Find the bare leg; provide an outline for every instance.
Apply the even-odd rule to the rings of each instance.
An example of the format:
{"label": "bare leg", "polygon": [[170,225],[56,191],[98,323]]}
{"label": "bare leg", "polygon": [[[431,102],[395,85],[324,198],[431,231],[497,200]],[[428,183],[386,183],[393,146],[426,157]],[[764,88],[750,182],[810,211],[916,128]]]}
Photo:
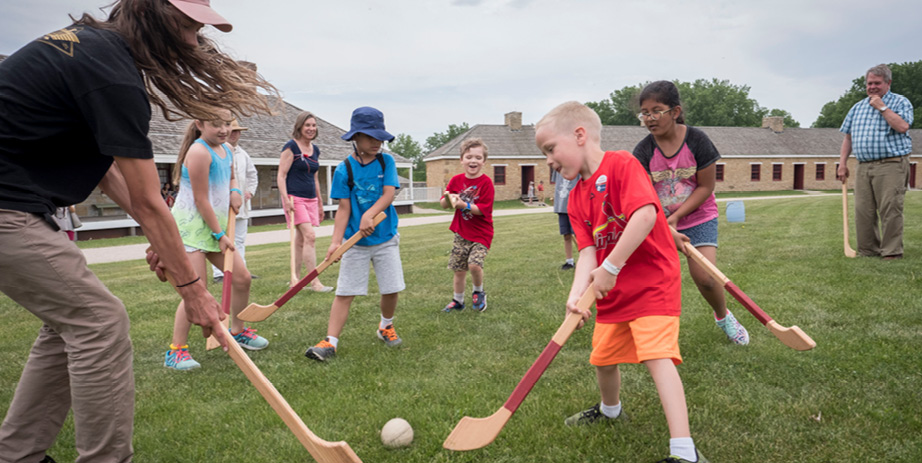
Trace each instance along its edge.
{"label": "bare leg", "polygon": [[[296,264],[300,275],[301,264],[303,263],[307,275],[316,268],[316,233],[313,227],[309,222],[298,224],[298,239],[301,247],[297,247],[298,251]],[[319,280],[319,276],[311,282],[312,288],[316,290],[322,289],[324,285]]]}
{"label": "bare leg", "polygon": [[335,296],[331,309],[330,318],[328,324],[328,336],[339,338],[343,328],[348,318],[350,307],[355,296]]}
{"label": "bare leg", "polygon": [[[245,323],[237,317],[237,314],[244,309],[248,304],[251,282],[251,276],[242,258],[239,253],[234,253],[234,265],[232,274],[231,301],[230,311],[232,316],[230,329],[232,333],[240,333],[245,328]],[[224,260],[223,254],[215,253],[209,253],[207,257],[214,264],[223,266]]]}
{"label": "bare leg", "polygon": [[597,379],[601,396],[602,403],[609,406],[617,405],[620,401],[620,395],[621,377],[618,365],[611,365],[607,366],[596,366]]}
{"label": "bare leg", "polygon": [[482,267],[478,265],[469,265],[470,272],[472,277],[472,284],[475,286],[482,286],[484,281],[484,271]]}
{"label": "bare leg", "polygon": [[[708,274],[706,270],[691,259],[687,259],[690,274],[703,297],[711,306],[717,318],[722,319],[727,315],[727,309],[724,288]],[[716,258],[717,248],[713,246],[702,246],[697,248],[706,259],[713,264],[716,264]]]}
{"label": "bare leg", "polygon": [[[188,344],[188,337],[191,324],[188,320],[185,311],[183,302],[181,301],[176,311],[173,332],[171,341],[174,346],[182,346]],[[206,257],[204,252],[197,251],[189,253],[187,255],[197,274],[207,286],[208,284],[206,261]]]}
{"label": "bare leg", "polygon": [[691,437],[688,419],[687,406],[682,382],[677,370],[671,359],[656,359],[643,362],[647,367],[655,383],[665,414],[671,438]]}
{"label": "bare leg", "polygon": [[564,240],[565,251],[566,259],[573,259],[573,234],[568,234],[563,236]]}
{"label": "bare leg", "polygon": [[393,293],[389,294],[382,294],[381,297],[380,308],[381,306],[381,315],[385,318],[389,319],[394,317],[395,312],[398,301],[399,293]]}
{"label": "bare leg", "polygon": [[453,279],[453,289],[454,293],[459,294],[463,294],[465,290],[466,277],[467,273],[466,271],[455,271]]}

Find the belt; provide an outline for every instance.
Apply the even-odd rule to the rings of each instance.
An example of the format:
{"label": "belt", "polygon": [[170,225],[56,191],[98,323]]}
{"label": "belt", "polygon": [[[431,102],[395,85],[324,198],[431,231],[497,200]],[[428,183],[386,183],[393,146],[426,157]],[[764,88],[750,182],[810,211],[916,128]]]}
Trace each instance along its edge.
{"label": "belt", "polygon": [[874,160],[864,161],[860,161],[861,164],[880,163],[888,163],[899,162],[908,155],[900,155],[902,156],[897,156],[885,158]]}

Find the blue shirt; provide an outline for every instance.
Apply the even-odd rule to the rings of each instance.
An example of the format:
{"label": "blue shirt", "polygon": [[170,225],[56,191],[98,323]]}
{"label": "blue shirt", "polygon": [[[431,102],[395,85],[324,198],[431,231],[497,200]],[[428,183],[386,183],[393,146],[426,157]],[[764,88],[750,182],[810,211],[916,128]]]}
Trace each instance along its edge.
{"label": "blue shirt", "polygon": [[319,169],[319,163],[320,151],[317,145],[313,145],[313,151],[310,157],[303,155],[297,143],[292,139],[284,146],[282,151],[289,148],[293,154],[293,160],[286,178],[286,186],[288,194],[298,197],[312,199],[318,197],[314,180],[316,174]]}
{"label": "blue shirt", "polygon": [[[851,108],[843,122],[839,131],[851,135],[852,149],[859,163],[906,155],[910,153],[912,149],[910,136],[906,133],[899,133],[890,126],[879,111],[870,105],[868,97],[858,102]],[[911,126],[914,119],[913,107],[909,100],[903,96],[888,91],[882,98],[883,103]]]}
{"label": "blue shirt", "polygon": [[[344,236],[346,240],[359,230],[362,215],[374,205],[383,194],[383,186],[392,186],[399,190],[399,182],[394,159],[390,154],[382,153],[386,168],[382,171],[381,164],[377,159],[373,159],[364,166],[351,155],[337,166],[332,180],[331,197],[335,199],[350,199],[351,212]],[[360,240],[357,244],[363,246],[371,246],[387,242],[397,234],[398,218],[394,207],[391,203],[384,211],[387,215],[386,219],[377,226],[373,234]],[[345,165],[346,161],[350,163],[352,168],[354,187],[351,192],[348,185],[348,175]]]}

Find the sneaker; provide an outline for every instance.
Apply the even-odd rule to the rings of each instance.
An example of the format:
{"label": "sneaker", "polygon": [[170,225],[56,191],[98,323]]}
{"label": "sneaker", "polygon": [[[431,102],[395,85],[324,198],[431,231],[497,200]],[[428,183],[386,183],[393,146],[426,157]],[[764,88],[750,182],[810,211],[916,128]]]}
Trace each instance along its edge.
{"label": "sneaker", "polygon": [[336,348],[329,342],[329,338],[326,338],[314,346],[309,348],[305,353],[306,357],[319,361],[324,361],[335,356]]}
{"label": "sneaker", "polygon": [[729,310],[727,310],[727,316],[722,320],[715,320],[717,326],[721,328],[729,339],[736,344],[741,345],[747,345],[749,342],[749,336],[747,331],[735,318]]}
{"label": "sneaker", "polygon": [[464,303],[458,302],[457,300],[453,299],[452,300],[452,301],[442,309],[442,311],[447,313],[453,311],[453,310],[457,310],[459,311],[464,309],[465,307]]}
{"label": "sneaker", "polygon": [[243,331],[235,335],[231,333],[235,341],[242,347],[249,350],[261,350],[267,347],[269,343],[268,340],[263,337],[256,334],[257,330],[245,327]]}
{"label": "sneaker", "polygon": [[574,264],[567,262],[566,262],[561,266],[561,270],[569,270],[574,268],[575,266]]}
{"label": "sneaker", "polygon": [[216,276],[213,278],[213,282],[216,283],[222,283],[223,281],[223,275],[221,276]]}
{"label": "sneaker", "polygon": [[47,455],[38,463],[56,463],[54,459]]}
{"label": "sneaker", "polygon": [[251,279],[259,279],[260,277],[258,275],[252,274],[251,275]]}
{"label": "sneaker", "polygon": [[600,404],[596,404],[591,408],[576,414],[566,419],[564,424],[568,426],[581,426],[595,423],[600,421],[607,422],[613,422],[617,420],[629,420],[623,410],[618,416],[611,418],[603,414],[600,410]]}
{"label": "sneaker", "polygon": [[380,327],[377,331],[377,337],[381,340],[385,342],[388,347],[394,347],[398,346],[402,343],[402,339],[396,334],[393,324],[391,324],[382,329]]}
{"label": "sneaker", "polygon": [[696,454],[697,460],[694,462],[672,455],[664,459],[657,462],[658,463],[709,463],[709,460],[703,456],[696,447]]}
{"label": "sneaker", "polygon": [[334,290],[334,287],[326,286],[321,286],[319,289],[312,287],[309,288],[310,291],[312,291],[320,293],[326,293],[330,292]]}
{"label": "sneaker", "polygon": [[198,368],[202,365],[190,357],[187,346],[183,346],[182,348],[168,350],[165,355],[164,367],[171,368],[177,370],[189,370]]}
{"label": "sneaker", "polygon": [[484,311],[487,307],[486,295],[484,291],[473,291],[472,294],[472,309],[480,312]]}

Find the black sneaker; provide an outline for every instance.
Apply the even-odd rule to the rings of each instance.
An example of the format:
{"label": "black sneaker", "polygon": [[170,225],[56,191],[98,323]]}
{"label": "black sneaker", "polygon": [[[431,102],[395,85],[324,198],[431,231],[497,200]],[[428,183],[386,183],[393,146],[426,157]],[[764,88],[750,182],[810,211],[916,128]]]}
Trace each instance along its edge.
{"label": "black sneaker", "polygon": [[217,276],[213,278],[213,282],[216,283],[222,283],[223,281],[223,276]]}
{"label": "black sneaker", "polygon": [[453,300],[442,309],[444,313],[445,312],[448,313],[454,310],[458,310],[459,311],[464,309],[465,307],[464,303],[458,302],[457,300],[453,299],[451,299]]}
{"label": "black sneaker", "polygon": [[336,350],[334,346],[329,342],[329,338],[325,338],[316,345],[307,349],[304,356],[319,361],[324,361],[335,356]]}
{"label": "black sneaker", "polygon": [[561,266],[561,270],[569,270],[574,268],[575,266],[575,265],[568,262],[566,262]]}
{"label": "black sneaker", "polygon": [[617,420],[629,420],[623,411],[617,416],[613,418],[608,417],[600,411],[600,404],[597,404],[589,409],[576,414],[566,419],[564,423],[568,426],[580,426],[592,424],[600,421],[605,422],[613,422]]}
{"label": "black sneaker", "polygon": [[472,294],[472,309],[481,312],[486,310],[487,306],[486,295],[484,291],[473,291]]}
{"label": "black sneaker", "polygon": [[672,455],[664,459],[657,462],[658,463],[709,463],[709,460],[703,456],[696,447],[696,456],[697,460],[694,462]]}
{"label": "black sneaker", "polygon": [[42,460],[38,463],[56,463],[54,459],[47,455],[46,455],[43,460]]}

